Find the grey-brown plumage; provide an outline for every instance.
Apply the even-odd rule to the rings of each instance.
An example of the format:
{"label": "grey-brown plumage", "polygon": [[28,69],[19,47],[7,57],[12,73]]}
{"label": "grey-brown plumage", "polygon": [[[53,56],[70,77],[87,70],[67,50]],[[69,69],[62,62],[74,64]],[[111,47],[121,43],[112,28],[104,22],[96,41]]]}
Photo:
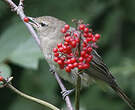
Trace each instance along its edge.
{"label": "grey-brown plumage", "polygon": [[[30,18],[32,22],[30,22],[34,28],[37,32],[40,38],[41,46],[41,48],[43,51],[45,58],[50,66],[52,68],[58,73],[60,77],[72,83],[73,84],[75,84],[76,80],[76,74],[78,71],[77,69],[71,70],[73,71],[69,74],[67,73],[63,70],[59,69],[59,67],[53,60],[53,52],[52,50],[55,46],[56,48],[57,43],[62,42],[64,39],[62,34],[60,31],[63,26],[64,28],[65,22],[53,17],[49,16],[42,16],[44,17]],[[133,109],[135,108],[135,106],[131,101],[119,87],[116,82],[115,79],[110,72],[108,68],[104,63],[102,59],[94,49],[92,52],[93,58],[91,63],[89,64],[91,65],[89,69],[85,70],[83,74],[81,74],[81,77],[82,87],[84,86],[88,86],[91,82],[93,79],[97,79],[102,81],[108,84],[123,100]]]}

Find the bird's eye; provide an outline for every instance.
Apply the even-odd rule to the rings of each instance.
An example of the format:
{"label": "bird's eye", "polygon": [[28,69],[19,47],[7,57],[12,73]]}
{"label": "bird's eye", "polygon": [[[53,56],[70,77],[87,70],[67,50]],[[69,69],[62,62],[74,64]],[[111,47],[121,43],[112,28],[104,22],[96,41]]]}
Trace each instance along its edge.
{"label": "bird's eye", "polygon": [[48,26],[48,25],[42,22],[39,24],[43,27],[44,26]]}

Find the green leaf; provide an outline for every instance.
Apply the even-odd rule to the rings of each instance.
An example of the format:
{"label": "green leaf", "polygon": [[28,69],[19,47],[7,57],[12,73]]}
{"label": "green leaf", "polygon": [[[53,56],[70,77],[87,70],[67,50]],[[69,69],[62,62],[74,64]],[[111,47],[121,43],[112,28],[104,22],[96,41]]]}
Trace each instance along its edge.
{"label": "green leaf", "polygon": [[6,11],[6,6],[7,4],[2,1],[0,1],[0,9],[1,13],[0,11],[0,18]]}
{"label": "green leaf", "polygon": [[[12,20],[14,24],[13,24],[10,26],[2,33],[0,41],[0,52],[1,50],[0,57],[0,62],[2,62],[8,59],[10,61],[24,67],[30,68],[37,69],[39,60],[42,56],[39,48],[36,44],[36,43],[32,38],[30,34],[27,29],[23,23],[24,22],[18,22],[18,19],[15,20],[16,17],[13,19]],[[16,25],[15,23],[16,21]]]}
{"label": "green leaf", "polygon": [[42,58],[41,51],[39,47],[38,47],[36,43],[33,39],[32,37],[30,38],[25,42],[18,46],[18,48],[14,51],[13,52],[10,56],[9,58],[12,62],[24,67],[29,68],[37,69],[38,67],[38,63],[40,58]]}
{"label": "green leaf", "polygon": [[30,35],[26,29],[26,28],[23,23],[19,22],[15,22],[17,23],[13,25],[10,25],[2,34],[0,40],[0,48],[1,46],[0,50],[1,54],[0,52],[0,62],[1,62],[7,59],[15,49],[17,49],[19,45],[20,45],[27,41],[28,38],[29,40]]}

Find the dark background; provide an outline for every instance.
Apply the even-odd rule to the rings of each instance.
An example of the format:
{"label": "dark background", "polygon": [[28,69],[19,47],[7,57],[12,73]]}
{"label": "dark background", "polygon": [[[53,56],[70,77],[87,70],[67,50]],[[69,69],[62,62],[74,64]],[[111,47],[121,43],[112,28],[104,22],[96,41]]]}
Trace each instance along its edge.
{"label": "dark background", "polygon": [[[116,78],[120,86],[131,99],[135,102],[135,42],[135,0],[25,0],[24,5],[24,10],[26,15],[34,17],[46,15],[54,16],[58,18],[66,21],[67,23],[72,25],[71,20],[74,18],[79,19],[83,19],[87,23],[91,24],[94,31],[100,33],[102,36],[98,43],[99,47],[98,52],[101,55],[113,74]],[[0,70],[4,73],[0,73],[0,74],[6,77],[12,73],[13,78],[13,85],[22,91],[30,95],[46,100],[51,103],[56,105],[61,108],[65,108],[65,103],[62,99],[60,92],[60,89],[55,79],[48,70],[48,64],[44,60],[39,48],[38,47],[23,23],[15,13],[11,12],[7,4],[0,0]],[[106,88],[97,84],[93,84],[87,89],[82,90],[81,95],[81,110],[130,110],[128,106],[110,89]],[[0,91],[0,110],[48,110],[40,105],[24,99],[16,94],[10,90],[6,88],[2,88]],[[66,82],[66,87],[71,89],[71,85]],[[73,98],[74,94],[71,94],[73,103],[74,99]],[[15,3],[19,2],[16,0]]]}

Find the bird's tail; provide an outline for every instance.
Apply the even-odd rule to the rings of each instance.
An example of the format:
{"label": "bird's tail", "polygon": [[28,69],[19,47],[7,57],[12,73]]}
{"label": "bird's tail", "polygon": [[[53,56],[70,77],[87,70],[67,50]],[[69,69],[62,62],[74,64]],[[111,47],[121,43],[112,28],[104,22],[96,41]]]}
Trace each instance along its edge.
{"label": "bird's tail", "polygon": [[132,110],[135,110],[135,105],[126,95],[116,83],[114,87],[114,85],[111,85],[112,89],[125,101],[123,102],[126,102]]}

